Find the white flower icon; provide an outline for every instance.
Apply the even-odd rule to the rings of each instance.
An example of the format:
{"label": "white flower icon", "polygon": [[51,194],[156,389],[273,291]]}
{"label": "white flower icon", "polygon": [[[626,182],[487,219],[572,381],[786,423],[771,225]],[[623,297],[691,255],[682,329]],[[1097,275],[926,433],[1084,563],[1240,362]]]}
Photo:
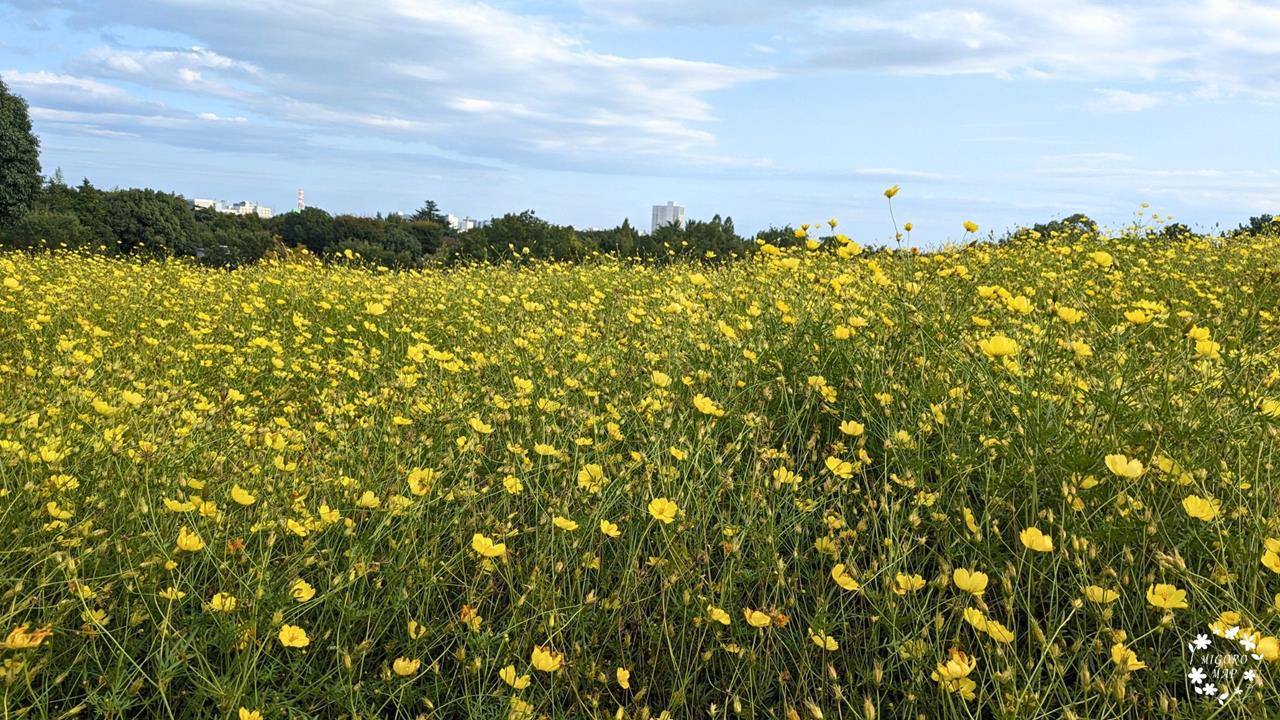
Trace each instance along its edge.
{"label": "white flower icon", "polygon": [[1243,680],[1247,682],[1254,682],[1257,676],[1255,671],[1251,670],[1243,672]]}
{"label": "white flower icon", "polygon": [[1199,667],[1195,667],[1187,676],[1194,685],[1200,685],[1207,677],[1203,669]]}
{"label": "white flower icon", "polygon": [[1206,634],[1199,634],[1191,644],[1193,651],[1198,650],[1202,651],[1208,648],[1211,642]]}
{"label": "white flower icon", "polygon": [[1239,639],[1239,644],[1247,651],[1252,651],[1257,647],[1257,643],[1249,636],[1246,636],[1240,640]]}
{"label": "white flower icon", "polygon": [[1235,639],[1239,635],[1240,629],[1238,626],[1233,626],[1226,631],[1224,636],[1229,639]]}

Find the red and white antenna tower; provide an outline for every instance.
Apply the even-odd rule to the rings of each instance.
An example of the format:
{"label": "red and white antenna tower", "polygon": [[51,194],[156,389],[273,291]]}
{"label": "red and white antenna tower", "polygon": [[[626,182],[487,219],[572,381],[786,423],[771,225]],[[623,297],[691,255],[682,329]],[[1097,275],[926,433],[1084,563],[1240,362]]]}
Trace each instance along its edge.
{"label": "red and white antenna tower", "polygon": [[302,187],[297,190],[297,209],[300,210],[304,209],[305,205],[304,200],[304,191]]}

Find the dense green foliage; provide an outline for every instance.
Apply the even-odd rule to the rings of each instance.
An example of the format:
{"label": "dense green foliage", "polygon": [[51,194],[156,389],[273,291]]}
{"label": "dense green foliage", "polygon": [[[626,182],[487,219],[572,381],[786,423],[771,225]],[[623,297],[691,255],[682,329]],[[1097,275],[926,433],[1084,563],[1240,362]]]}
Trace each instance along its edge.
{"label": "dense green foliage", "polygon": [[38,141],[32,131],[27,105],[22,98],[10,93],[0,78],[0,228],[8,226],[20,219],[29,211],[40,189],[40,169],[38,153]]}

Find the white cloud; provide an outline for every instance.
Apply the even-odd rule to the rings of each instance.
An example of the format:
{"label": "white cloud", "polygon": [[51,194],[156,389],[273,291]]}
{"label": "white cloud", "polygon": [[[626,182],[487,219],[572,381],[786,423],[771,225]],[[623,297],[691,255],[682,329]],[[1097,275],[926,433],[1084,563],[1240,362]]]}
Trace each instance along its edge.
{"label": "white cloud", "polygon": [[109,106],[126,106],[139,107],[144,103],[116,86],[92,79],[45,71],[26,72],[14,70],[4,70],[0,75],[11,88],[30,100],[51,101],[61,104],[91,104],[98,107]]}
{"label": "white cloud", "polygon": [[1144,93],[1113,89],[1097,89],[1095,98],[1088,103],[1090,108],[1101,112],[1114,112],[1123,113],[1138,112],[1153,108],[1164,103],[1168,98],[1166,94],[1153,92]]}
{"label": "white cloud", "polygon": [[1280,5],[1267,0],[1130,0],[1122,2],[1095,0],[971,0],[960,6],[939,0],[908,4],[874,1],[798,0],[784,4],[750,0],[705,0],[696,4],[666,0],[580,0],[589,11],[616,22],[657,28],[678,25],[748,26],[785,32],[811,66],[831,69],[923,75],[977,74],[995,77],[1186,84],[1202,98],[1238,95],[1264,102],[1280,102]]}
{"label": "white cloud", "polygon": [[98,27],[135,26],[191,36],[199,45],[188,48],[98,47],[84,54],[68,67],[95,82],[118,80],[219,101],[262,120],[325,132],[373,133],[404,142],[427,141],[461,154],[499,158],[536,167],[582,169],[623,162],[659,168],[693,157],[715,158],[714,113],[707,94],[771,76],[771,71],[669,57],[627,57],[597,51],[563,25],[543,17],[513,12],[480,2],[451,0],[301,1],[288,12],[274,12],[248,0],[162,0],[143,7],[132,4],[70,4],[71,23]]}

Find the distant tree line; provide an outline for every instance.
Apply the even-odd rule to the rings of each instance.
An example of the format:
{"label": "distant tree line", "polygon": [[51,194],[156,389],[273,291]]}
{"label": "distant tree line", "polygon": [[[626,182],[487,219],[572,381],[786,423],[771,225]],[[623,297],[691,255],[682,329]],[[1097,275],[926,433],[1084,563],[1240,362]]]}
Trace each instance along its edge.
{"label": "distant tree line", "polygon": [[[667,226],[652,234],[640,233],[626,221],[612,229],[584,230],[553,224],[528,211],[503,215],[483,226],[461,233],[451,229],[433,201],[411,215],[389,214],[370,217],[329,213],[314,206],[264,219],[195,208],[182,196],[146,189],[103,190],[86,181],[69,187],[58,174],[40,184],[22,213],[0,225],[0,245],[21,249],[55,248],[86,249],[109,254],[188,257],[212,266],[234,266],[252,262],[275,250],[302,248],[319,257],[356,257],[365,262],[399,269],[471,261],[535,260],[574,261],[602,254],[659,261],[695,257],[714,262],[753,252],[756,242],[736,234],[732,218],[688,222],[685,227]],[[797,241],[790,228],[766,232],[778,245]]]}

